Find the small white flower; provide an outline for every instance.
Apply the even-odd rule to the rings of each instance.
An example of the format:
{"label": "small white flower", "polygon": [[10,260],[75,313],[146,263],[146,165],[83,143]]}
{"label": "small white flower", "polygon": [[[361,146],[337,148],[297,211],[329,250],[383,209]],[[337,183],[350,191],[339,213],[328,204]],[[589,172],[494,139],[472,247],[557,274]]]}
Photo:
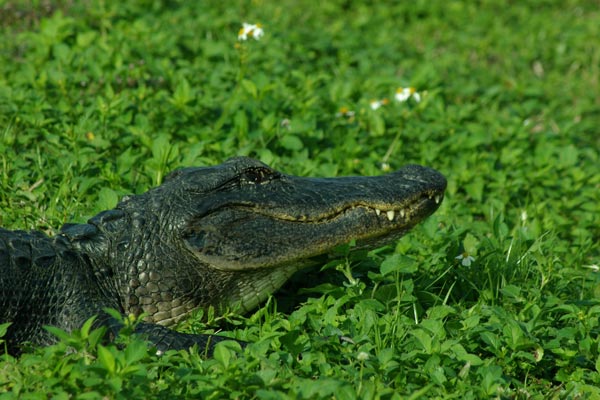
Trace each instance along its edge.
{"label": "small white flower", "polygon": [[285,119],[281,120],[280,125],[281,127],[286,129],[289,130],[291,129],[291,120],[287,118],[283,118]]}
{"label": "small white flower", "polygon": [[386,162],[382,162],[381,165],[381,170],[384,172],[388,172],[392,169],[391,168],[390,164]]}
{"label": "small white flower", "polygon": [[389,102],[390,101],[386,98],[385,98],[381,100],[371,100],[370,105],[370,106],[372,110],[376,110],[383,106],[388,104]]}
{"label": "small white flower", "polygon": [[395,97],[397,101],[402,102],[406,102],[411,96],[417,103],[421,101],[421,97],[419,93],[418,92],[417,93],[415,88],[411,87],[406,87],[408,88],[401,88],[397,89]]}
{"label": "small white flower", "polygon": [[337,117],[346,117],[350,119],[354,117],[355,116],[355,112],[351,110],[344,106],[343,108],[342,106],[336,114]]}
{"label": "small white flower", "polygon": [[363,351],[362,351],[358,353],[357,358],[360,361],[365,361],[369,359],[369,354]]}
{"label": "small white flower", "polygon": [[456,257],[454,258],[460,261],[462,265],[467,267],[470,266],[473,261],[475,261],[475,258],[467,253],[468,252],[463,252],[463,253],[459,255]]}
{"label": "small white flower", "polygon": [[381,102],[376,100],[372,100],[370,103],[370,105],[371,109],[376,110],[382,106]]}
{"label": "small white flower", "polygon": [[526,210],[522,210],[521,212],[521,216],[520,217],[522,222],[526,222],[526,221],[528,217],[528,215]]}
{"label": "small white flower", "polygon": [[405,89],[398,89],[395,96],[396,100],[400,102],[404,102],[408,100],[410,96],[410,92],[408,88],[403,88]]}
{"label": "small white flower", "polygon": [[252,37],[256,40],[258,40],[264,35],[264,31],[261,24],[249,24],[244,22],[243,25],[238,34],[238,40],[245,41],[250,37]]}

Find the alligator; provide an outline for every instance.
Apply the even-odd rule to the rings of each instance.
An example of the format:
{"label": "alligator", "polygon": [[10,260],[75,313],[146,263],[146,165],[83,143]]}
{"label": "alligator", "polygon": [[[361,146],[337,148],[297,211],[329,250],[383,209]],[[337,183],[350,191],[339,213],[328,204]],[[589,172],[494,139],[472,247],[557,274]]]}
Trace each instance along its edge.
{"label": "alligator", "polygon": [[54,326],[68,332],[78,329],[91,317],[96,317],[95,326],[104,326],[109,340],[113,339],[122,325],[106,309],[114,309],[126,316],[142,316],[143,320],[134,328],[160,352],[170,349],[187,349],[196,345],[209,353],[225,336],[181,333],[170,329],[195,310],[211,307],[220,310],[227,308],[245,312],[254,308],[280,287],[298,270],[316,264],[341,245],[353,242],[356,249],[377,247],[398,238],[437,209],[444,195],[446,181],[442,174],[427,167],[409,165],[389,174],[370,177],[308,178],[287,175],[251,158],[235,157],[217,166],[183,168],[170,173],[161,185],[139,195],[125,196],[114,209],[102,212],[82,224],[65,224],[54,237],[40,232],[0,230],[0,324],[10,322],[1,351],[19,355],[24,345],[43,346],[58,341],[44,326]]}

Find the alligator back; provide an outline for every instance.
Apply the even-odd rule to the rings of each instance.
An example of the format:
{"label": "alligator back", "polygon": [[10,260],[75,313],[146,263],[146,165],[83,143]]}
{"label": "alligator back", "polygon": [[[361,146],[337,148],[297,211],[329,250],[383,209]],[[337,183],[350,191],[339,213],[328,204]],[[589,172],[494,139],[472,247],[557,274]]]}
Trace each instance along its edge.
{"label": "alligator back", "polygon": [[87,318],[98,313],[104,307],[117,307],[117,304],[108,304],[111,297],[101,296],[101,291],[93,278],[90,263],[78,253],[71,250],[68,240],[61,236],[51,238],[40,232],[11,231],[0,228],[0,323],[11,322],[6,339],[9,353],[18,352],[17,344],[27,342],[44,345],[54,342],[53,338],[43,327],[48,324],[68,331],[80,327]]}

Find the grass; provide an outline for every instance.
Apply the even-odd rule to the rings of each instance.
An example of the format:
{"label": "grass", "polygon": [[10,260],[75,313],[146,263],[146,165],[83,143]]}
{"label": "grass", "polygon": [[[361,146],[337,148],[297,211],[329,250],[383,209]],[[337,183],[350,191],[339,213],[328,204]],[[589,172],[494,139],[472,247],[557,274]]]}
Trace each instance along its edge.
{"label": "grass", "polygon": [[[294,399],[506,398],[511,399],[591,399],[600,397],[600,159],[600,83],[600,13],[595,0],[402,2],[332,1],[207,1],[199,4],[177,1],[4,1],[0,3],[0,224],[7,229],[39,229],[53,234],[64,222],[81,222],[100,211],[114,206],[121,195],[141,192],[160,183],[166,172],[181,166],[215,164],[235,155],[250,155],[286,172],[305,176],[371,175],[409,163],[421,163],[441,170],[449,180],[447,195],[439,212],[398,242],[369,253],[344,253],[339,260],[296,278],[252,315],[198,315],[179,328],[191,332],[224,328],[229,335],[254,343],[241,352],[235,343],[220,345],[213,359],[203,360],[194,352],[173,352],[157,358],[142,342],[124,333],[121,347],[99,343],[99,334],[85,327],[52,347],[32,350],[19,358],[0,356],[0,398],[155,398],[164,397]],[[261,23],[266,34],[259,40],[236,41],[242,22]],[[393,95],[401,87],[416,87],[422,101],[396,102]],[[455,257],[465,253],[475,258],[468,267]],[[390,99],[378,110],[371,109],[370,100]]]}

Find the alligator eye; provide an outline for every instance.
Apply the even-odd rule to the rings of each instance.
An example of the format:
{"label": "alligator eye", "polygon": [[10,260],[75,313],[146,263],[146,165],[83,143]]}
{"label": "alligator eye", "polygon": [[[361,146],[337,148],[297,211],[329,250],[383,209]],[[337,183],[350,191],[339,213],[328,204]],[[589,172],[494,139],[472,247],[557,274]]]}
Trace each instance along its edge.
{"label": "alligator eye", "polygon": [[255,184],[260,184],[273,178],[273,173],[270,169],[264,168],[254,168],[246,170],[243,174],[242,179],[248,183]]}

